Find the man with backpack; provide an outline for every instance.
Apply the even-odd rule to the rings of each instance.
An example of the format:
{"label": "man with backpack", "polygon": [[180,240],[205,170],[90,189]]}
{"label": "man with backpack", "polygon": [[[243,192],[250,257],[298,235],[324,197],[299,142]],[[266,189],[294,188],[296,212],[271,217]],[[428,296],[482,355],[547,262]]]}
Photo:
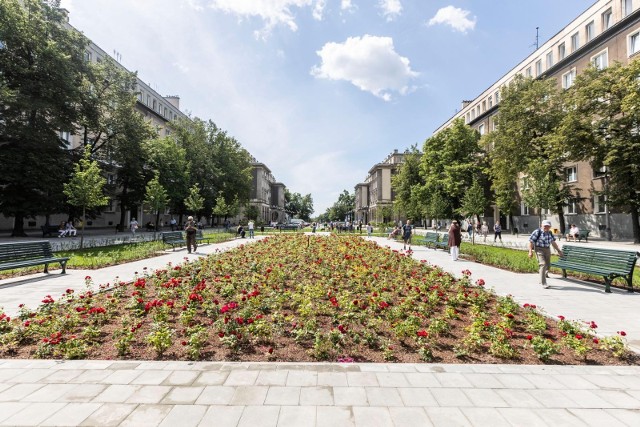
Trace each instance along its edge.
{"label": "man with backpack", "polygon": [[196,235],[197,229],[197,225],[192,216],[189,216],[184,228],[186,234],[186,238],[188,253],[192,253],[192,247],[194,252],[197,251]]}
{"label": "man with backpack", "polygon": [[529,239],[529,249],[528,256],[532,258],[534,250],[538,260],[539,268],[540,282],[543,288],[547,289],[549,286],[546,281],[550,264],[551,250],[552,245],[561,257],[563,254],[561,250],[557,245],[555,237],[551,231],[551,221],[547,220],[543,220],[540,228],[533,231]]}

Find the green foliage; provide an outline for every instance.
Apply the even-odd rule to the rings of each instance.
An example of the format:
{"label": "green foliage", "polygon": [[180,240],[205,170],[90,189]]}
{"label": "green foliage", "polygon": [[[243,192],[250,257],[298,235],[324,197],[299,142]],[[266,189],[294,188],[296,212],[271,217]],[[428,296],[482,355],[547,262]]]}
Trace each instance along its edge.
{"label": "green foliage", "polygon": [[554,354],[558,354],[560,351],[560,347],[549,339],[542,336],[537,335],[530,338],[529,344],[534,351],[538,358],[544,362],[547,362]]}
{"label": "green foliage", "polygon": [[34,215],[61,212],[64,208],[64,199],[62,183],[66,181],[70,172],[70,154],[60,136],[60,131],[73,131],[81,116],[81,110],[77,106],[82,104],[87,94],[83,90],[82,83],[88,73],[88,65],[82,58],[88,41],[81,33],[67,28],[63,11],[40,0],[2,0],[0,4],[0,38],[3,46],[0,50],[0,103],[2,110],[0,131],[0,213],[15,217],[13,236],[24,236],[24,217]]}
{"label": "green foliage", "polygon": [[145,198],[144,203],[154,212],[156,216],[155,222],[157,225],[159,218],[160,212],[164,210],[167,205],[169,201],[167,192],[160,182],[159,176],[155,176],[147,185]]}
{"label": "green foliage", "polygon": [[397,211],[405,214],[406,217],[416,219],[423,218],[425,214],[425,209],[422,202],[420,188],[424,186],[424,180],[421,175],[420,170],[421,154],[415,145],[404,153],[403,162],[398,168],[397,173],[392,176],[392,187],[395,193],[395,197],[394,204]]}
{"label": "green foliage", "polygon": [[[290,214],[294,218],[300,218],[310,222],[310,215],[314,212],[313,207],[313,200],[310,194],[303,196],[299,193],[292,193],[287,189],[285,189],[285,211]],[[355,197],[353,196],[349,196],[347,191],[345,189],[343,193],[340,197],[344,197],[345,193],[349,197]],[[341,202],[339,198],[339,204],[346,204],[345,199]],[[354,206],[354,200],[350,203]]]}
{"label": "green foliage", "polygon": [[197,216],[200,211],[204,208],[204,197],[201,196],[199,191],[198,184],[196,183],[189,189],[189,193],[184,200],[184,204],[187,210]]}

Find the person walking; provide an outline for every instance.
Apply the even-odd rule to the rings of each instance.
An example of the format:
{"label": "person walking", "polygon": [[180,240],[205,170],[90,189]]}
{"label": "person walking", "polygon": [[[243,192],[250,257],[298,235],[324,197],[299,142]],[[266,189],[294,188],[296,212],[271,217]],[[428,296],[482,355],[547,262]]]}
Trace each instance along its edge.
{"label": "person walking", "polygon": [[197,229],[197,225],[192,216],[189,216],[185,224],[184,229],[186,234],[186,238],[188,253],[191,253],[193,248],[193,252],[197,251],[196,235]]}
{"label": "person walking", "polygon": [[130,221],[130,229],[132,233],[133,237],[135,237],[136,231],[138,228],[138,223],[135,217]]}
{"label": "person walking", "polygon": [[483,222],[482,226],[481,227],[481,233],[483,237],[485,243],[488,233],[488,226],[486,222]]}
{"label": "person walking", "polygon": [[402,227],[402,236],[404,244],[403,247],[405,250],[408,244],[411,251],[410,242],[411,244],[412,227],[410,224],[410,220],[407,220],[405,224]]}
{"label": "person walking", "polygon": [[501,243],[502,243],[501,232],[502,230],[499,221],[495,223],[494,228],[494,243],[495,243],[497,238],[499,238]]}
{"label": "person walking", "polygon": [[448,244],[450,251],[451,258],[453,261],[457,261],[459,256],[459,250],[461,243],[462,239],[461,230],[457,220],[453,220],[450,227],[448,231]]}
{"label": "person walking", "polygon": [[532,258],[534,250],[538,261],[539,267],[540,284],[546,289],[549,288],[547,281],[550,262],[551,251],[550,247],[553,246],[560,256],[564,255],[561,250],[557,245],[555,237],[551,231],[551,221],[547,220],[542,220],[541,227],[533,231],[529,239],[529,249],[528,256]]}
{"label": "person walking", "polygon": [[250,220],[247,225],[249,233],[249,238],[254,238],[254,224],[253,220]]}
{"label": "person walking", "polygon": [[373,226],[369,223],[368,222],[366,227],[367,231],[367,235],[368,237],[372,237],[373,230]]}
{"label": "person walking", "polygon": [[170,225],[171,231],[175,231],[177,228],[177,223],[176,219],[172,217],[170,220]]}

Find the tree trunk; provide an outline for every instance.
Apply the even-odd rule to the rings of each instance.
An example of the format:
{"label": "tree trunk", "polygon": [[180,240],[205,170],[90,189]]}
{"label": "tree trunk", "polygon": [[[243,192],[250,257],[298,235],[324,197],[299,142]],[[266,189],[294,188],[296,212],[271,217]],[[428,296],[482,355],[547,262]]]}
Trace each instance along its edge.
{"label": "tree trunk", "polygon": [[638,209],[634,207],[634,208],[631,209],[631,214],[633,233],[634,240],[634,244],[639,244],[640,242],[640,229],[639,222],[638,224],[639,218]]}
{"label": "tree trunk", "polygon": [[14,223],[14,227],[12,231],[11,237],[27,237],[27,236],[24,230],[24,217],[23,213],[16,213]]}
{"label": "tree trunk", "polygon": [[83,247],[84,232],[85,228],[86,220],[86,209],[83,205],[82,214],[82,224],[80,238],[80,249],[84,248]]}
{"label": "tree trunk", "polygon": [[160,212],[158,209],[156,212],[156,216],[154,230],[154,240],[156,240],[156,234],[158,230],[159,224]]}

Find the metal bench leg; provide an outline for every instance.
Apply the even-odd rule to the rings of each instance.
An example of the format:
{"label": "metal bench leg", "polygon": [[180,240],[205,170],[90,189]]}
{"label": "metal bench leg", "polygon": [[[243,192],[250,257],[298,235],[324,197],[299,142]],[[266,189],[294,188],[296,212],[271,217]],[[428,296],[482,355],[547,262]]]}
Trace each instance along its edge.
{"label": "metal bench leg", "polygon": [[48,273],[48,264],[49,263],[45,264],[44,271],[44,273]]}
{"label": "metal bench leg", "polygon": [[66,265],[67,261],[63,261],[65,262],[61,262],[62,271],[61,274],[66,274]]}
{"label": "metal bench leg", "polygon": [[610,293],[612,292],[610,288],[611,282],[611,278],[609,278],[605,277],[605,293]]}

